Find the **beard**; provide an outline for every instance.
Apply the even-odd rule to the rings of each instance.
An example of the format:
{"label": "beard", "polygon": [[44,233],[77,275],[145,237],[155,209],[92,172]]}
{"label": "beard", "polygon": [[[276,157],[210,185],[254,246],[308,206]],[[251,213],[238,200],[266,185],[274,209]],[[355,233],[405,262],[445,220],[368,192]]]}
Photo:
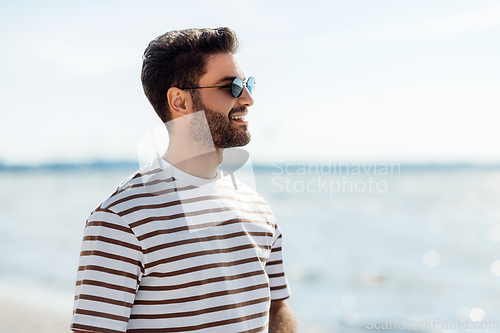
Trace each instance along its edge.
{"label": "beard", "polygon": [[231,120],[231,115],[237,112],[246,112],[247,110],[245,106],[231,109],[228,115],[226,116],[216,111],[207,108],[198,96],[193,96],[193,102],[196,110],[204,110],[211,137],[208,137],[208,134],[203,123],[204,121],[203,117],[196,117],[191,125],[191,134],[197,142],[205,142],[210,145],[213,141],[214,148],[224,148],[239,147],[247,145],[251,139],[251,135],[246,124],[242,124],[234,125]]}

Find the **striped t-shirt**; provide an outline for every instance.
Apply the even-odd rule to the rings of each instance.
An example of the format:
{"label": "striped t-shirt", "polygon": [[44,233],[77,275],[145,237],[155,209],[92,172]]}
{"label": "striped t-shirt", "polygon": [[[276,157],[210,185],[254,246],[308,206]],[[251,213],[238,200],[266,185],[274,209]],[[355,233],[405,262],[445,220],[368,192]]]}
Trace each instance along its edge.
{"label": "striped t-shirt", "polygon": [[161,159],[155,159],[125,181],[97,208],[92,212],[86,224],[78,270],[74,308],[71,329],[78,332],[129,332],[133,333],[164,332],[268,332],[270,301],[288,298],[290,293],[283,267],[280,230],[268,205],[263,198],[247,186],[238,181],[235,189],[230,176],[219,175],[213,180],[201,179],[180,171]]}

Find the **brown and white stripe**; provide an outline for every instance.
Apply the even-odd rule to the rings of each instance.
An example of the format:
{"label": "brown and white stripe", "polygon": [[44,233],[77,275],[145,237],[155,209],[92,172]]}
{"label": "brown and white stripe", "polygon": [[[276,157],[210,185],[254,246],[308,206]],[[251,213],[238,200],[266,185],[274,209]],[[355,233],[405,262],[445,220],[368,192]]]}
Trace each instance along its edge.
{"label": "brown and white stripe", "polygon": [[162,161],[155,160],[130,177],[91,214],[86,224],[78,270],[72,330],[78,332],[267,332],[270,301],[288,298],[290,293],[283,267],[281,232],[268,205],[262,197],[240,182],[234,190],[230,176],[220,177],[212,181],[205,181],[184,173]]}

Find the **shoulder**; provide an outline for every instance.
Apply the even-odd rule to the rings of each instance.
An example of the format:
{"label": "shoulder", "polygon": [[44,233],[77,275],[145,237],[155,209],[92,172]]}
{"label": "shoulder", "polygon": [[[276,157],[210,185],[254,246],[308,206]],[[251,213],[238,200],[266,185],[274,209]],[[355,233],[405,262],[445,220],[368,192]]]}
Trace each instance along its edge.
{"label": "shoulder", "polygon": [[236,183],[234,183],[231,177],[225,174],[222,178],[219,188],[222,192],[224,197],[232,197],[234,201],[239,202],[241,206],[255,214],[259,214],[266,220],[276,227],[276,221],[270,206],[264,197],[260,194],[252,187],[236,179]]}
{"label": "shoulder", "polygon": [[172,180],[171,177],[153,163],[150,162],[120,183],[113,193],[106,197],[98,207],[93,211],[106,211],[114,213],[118,213],[125,207],[129,207],[135,204],[137,199],[155,195],[155,191],[157,192]]}

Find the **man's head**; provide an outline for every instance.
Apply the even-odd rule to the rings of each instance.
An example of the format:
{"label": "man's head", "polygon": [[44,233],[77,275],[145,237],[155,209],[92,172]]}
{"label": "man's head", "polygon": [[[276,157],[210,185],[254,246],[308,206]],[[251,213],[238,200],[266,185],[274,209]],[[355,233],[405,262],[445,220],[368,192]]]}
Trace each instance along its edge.
{"label": "man's head", "polygon": [[[219,148],[223,148],[246,145],[250,138],[245,120],[234,119],[234,116],[240,116],[247,113],[247,107],[253,104],[249,91],[244,88],[240,97],[232,96],[229,86],[234,78],[245,79],[244,74],[233,56],[238,46],[238,41],[234,32],[229,28],[220,28],[216,29],[192,29],[170,32],[158,37],[150,43],[144,54],[142,73],[142,82],[145,93],[157,113],[164,123],[181,116],[200,110],[204,110],[215,146]],[[212,87],[216,88],[197,89],[201,87]]]}

